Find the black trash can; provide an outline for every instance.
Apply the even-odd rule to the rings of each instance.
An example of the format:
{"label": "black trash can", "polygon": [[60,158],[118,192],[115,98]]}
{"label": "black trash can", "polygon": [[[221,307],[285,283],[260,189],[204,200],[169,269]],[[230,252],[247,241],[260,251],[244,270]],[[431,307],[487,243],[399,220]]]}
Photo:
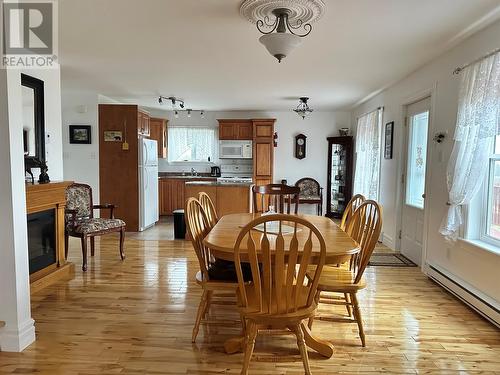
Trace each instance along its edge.
{"label": "black trash can", "polygon": [[174,220],[174,235],[175,239],[185,239],[186,227],[184,215],[184,209],[173,210]]}

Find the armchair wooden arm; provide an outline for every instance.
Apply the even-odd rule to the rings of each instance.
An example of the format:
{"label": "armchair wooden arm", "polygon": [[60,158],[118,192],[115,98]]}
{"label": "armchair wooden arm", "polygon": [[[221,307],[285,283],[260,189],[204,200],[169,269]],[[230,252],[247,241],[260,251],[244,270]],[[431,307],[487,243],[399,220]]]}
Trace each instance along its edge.
{"label": "armchair wooden arm", "polygon": [[111,204],[100,204],[98,205],[93,205],[93,209],[109,209],[110,211],[110,219],[114,219],[114,209],[118,207],[118,206]]}

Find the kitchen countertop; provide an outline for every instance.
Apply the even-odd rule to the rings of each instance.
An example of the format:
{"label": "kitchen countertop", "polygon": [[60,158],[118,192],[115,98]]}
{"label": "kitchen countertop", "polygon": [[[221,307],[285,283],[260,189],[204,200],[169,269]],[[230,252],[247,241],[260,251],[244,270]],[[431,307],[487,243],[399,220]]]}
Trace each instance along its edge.
{"label": "kitchen countertop", "polygon": [[180,175],[159,175],[158,179],[183,179],[190,180],[188,179],[207,180],[216,180],[217,177],[203,176],[198,176],[184,175],[186,176]]}
{"label": "kitchen countertop", "polygon": [[186,185],[211,186],[234,186],[249,187],[254,184],[252,183],[239,183],[231,182],[227,183],[227,182],[206,181],[205,181],[193,181],[189,182],[186,182]]}

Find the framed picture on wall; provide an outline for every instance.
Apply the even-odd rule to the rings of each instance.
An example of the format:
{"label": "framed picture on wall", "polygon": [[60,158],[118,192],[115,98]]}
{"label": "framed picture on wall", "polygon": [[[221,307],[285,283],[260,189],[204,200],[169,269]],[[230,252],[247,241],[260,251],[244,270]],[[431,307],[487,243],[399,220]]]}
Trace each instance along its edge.
{"label": "framed picture on wall", "polygon": [[393,121],[388,123],[385,126],[385,135],[384,140],[385,138],[384,158],[387,159],[392,159],[393,155],[393,137],[394,123]]}
{"label": "framed picture on wall", "polygon": [[69,128],[69,132],[70,144],[91,144],[91,126],[89,125],[70,125]]}

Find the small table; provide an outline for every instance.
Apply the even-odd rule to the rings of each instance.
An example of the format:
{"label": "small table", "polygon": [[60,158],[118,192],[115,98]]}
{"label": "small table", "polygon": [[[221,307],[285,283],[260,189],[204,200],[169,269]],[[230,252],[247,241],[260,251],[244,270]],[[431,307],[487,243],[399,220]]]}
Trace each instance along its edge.
{"label": "small table", "polygon": [[[204,240],[204,244],[211,249],[212,254],[216,257],[234,262],[234,245],[242,227],[254,219],[260,216],[260,214],[249,214],[243,213],[223,216],[210,232]],[[357,243],[353,240],[331,220],[325,217],[309,215],[297,215],[313,223],[320,231],[323,235],[326,243],[326,264],[337,264],[342,263],[348,260],[350,256],[359,252]],[[333,345],[326,341],[313,336],[308,327],[305,333],[305,340],[307,345],[322,355],[329,358],[333,355]],[[238,338],[229,340],[225,344],[226,352],[235,352],[241,350],[244,338],[239,336]],[[318,261],[319,252],[313,241],[313,253],[311,259],[311,265]],[[240,253],[243,261],[245,258],[246,245],[243,240],[240,249]],[[297,236],[301,243],[301,237],[308,237],[308,231],[298,231]],[[286,249],[288,245],[291,237],[291,235],[284,235]],[[256,241],[257,247],[260,242]]]}

